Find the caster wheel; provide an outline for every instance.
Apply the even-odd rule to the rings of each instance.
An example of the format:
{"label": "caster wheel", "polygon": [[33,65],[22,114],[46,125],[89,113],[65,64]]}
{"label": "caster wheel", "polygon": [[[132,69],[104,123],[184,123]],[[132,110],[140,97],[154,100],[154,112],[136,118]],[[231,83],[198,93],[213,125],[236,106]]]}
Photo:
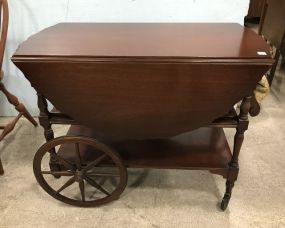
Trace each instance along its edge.
{"label": "caster wheel", "polygon": [[[50,195],[56,199],[75,206],[85,207],[98,206],[112,201],[118,199],[120,195],[125,189],[127,182],[127,171],[119,155],[114,150],[92,138],[71,136],[64,136],[52,140],[41,146],[35,155],[33,163],[34,174],[41,187]],[[53,151],[53,159],[56,159],[61,168],[59,171],[51,171],[49,164],[49,159],[51,151]]]}

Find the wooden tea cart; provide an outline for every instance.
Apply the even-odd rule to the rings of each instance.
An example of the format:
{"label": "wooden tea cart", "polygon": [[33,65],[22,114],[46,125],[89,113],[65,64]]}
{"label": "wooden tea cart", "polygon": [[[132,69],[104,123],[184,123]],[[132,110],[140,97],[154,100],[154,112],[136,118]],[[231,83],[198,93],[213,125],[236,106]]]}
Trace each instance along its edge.
{"label": "wooden tea cart", "polygon": [[[44,190],[53,197],[66,203],[78,206],[96,206],[118,199],[127,184],[127,167],[147,168],[207,170],[226,178],[226,191],[220,207],[224,210],[227,206],[239,171],[238,158],[245,132],[248,127],[248,113],[255,117],[259,111],[259,106],[252,95],[257,83],[272,64],[269,49],[263,39],[250,30],[237,24],[178,24],[156,23],[152,24],[88,23],[62,23],[46,29],[31,37],[21,45],[11,59],[24,74],[38,93],[39,118],[47,141],[37,152],[34,159],[34,172],[37,180]],[[68,134],[54,139],[52,124],[71,124]],[[223,128],[236,128],[233,152],[230,151]],[[242,99],[238,114],[233,106]],[[47,100],[57,108],[49,112]]]}

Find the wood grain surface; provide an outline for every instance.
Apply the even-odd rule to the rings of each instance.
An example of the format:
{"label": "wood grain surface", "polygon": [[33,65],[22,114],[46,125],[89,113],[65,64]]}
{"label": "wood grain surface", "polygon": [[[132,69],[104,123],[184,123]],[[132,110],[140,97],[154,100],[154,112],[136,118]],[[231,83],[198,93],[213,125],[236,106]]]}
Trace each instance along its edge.
{"label": "wood grain surface", "polygon": [[[85,57],[151,57],[155,58],[159,57],[210,58],[229,58],[233,59],[254,58],[269,58],[269,50],[265,42],[252,31],[238,24],[228,23],[175,23],[171,24],[167,23],[127,23],[123,24],[117,23],[62,23],[44,30],[30,38],[16,51],[15,56],[23,56],[27,57],[37,56],[72,57],[70,56]],[[266,52],[268,56],[258,55],[257,51]]]}

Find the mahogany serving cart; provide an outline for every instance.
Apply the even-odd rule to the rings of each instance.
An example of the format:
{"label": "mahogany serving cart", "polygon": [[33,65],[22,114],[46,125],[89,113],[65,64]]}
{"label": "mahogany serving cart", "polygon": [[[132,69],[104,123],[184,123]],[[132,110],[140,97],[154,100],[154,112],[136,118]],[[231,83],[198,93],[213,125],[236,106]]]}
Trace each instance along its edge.
{"label": "mahogany serving cart", "polygon": [[[258,114],[259,106],[252,95],[257,83],[272,64],[269,49],[263,39],[250,30],[237,24],[185,24],[156,23],[152,24],[88,23],[62,23],[46,29],[31,37],[20,46],[11,59],[24,74],[38,93],[39,118],[47,141],[36,153],[34,159],[34,173],[38,182],[45,191],[55,198],[66,203],[78,206],[96,206],[118,199],[127,184],[127,167],[148,168],[208,170],[226,178],[226,191],[221,204],[223,211],[227,206],[239,171],[238,158],[245,132],[248,127],[248,113],[253,116]],[[72,127],[66,135],[54,139],[52,124],[68,124]],[[222,128],[236,128],[233,151],[231,152]],[[242,99],[239,113],[232,107]],[[47,99],[55,107],[50,111],[47,104]]]}

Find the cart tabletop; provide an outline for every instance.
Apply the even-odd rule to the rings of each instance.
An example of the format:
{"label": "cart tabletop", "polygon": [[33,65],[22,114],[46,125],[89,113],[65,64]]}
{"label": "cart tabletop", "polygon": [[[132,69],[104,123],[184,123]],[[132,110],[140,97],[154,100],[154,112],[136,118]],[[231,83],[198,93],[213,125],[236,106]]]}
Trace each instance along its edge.
{"label": "cart tabletop", "polygon": [[102,138],[110,140],[163,138],[170,137],[208,125],[229,111],[235,104],[246,96],[251,95],[261,77],[269,68],[272,64],[268,46],[262,38],[250,30],[237,24],[211,24],[197,23],[167,24],[159,23],[149,24],[79,23],[63,23],[48,28],[36,34],[20,45],[12,60],[30,82],[37,92],[45,97],[59,110],[80,124],[91,128],[96,132],[97,138]]}
{"label": "cart tabletop", "polygon": [[238,24],[232,23],[61,23],[44,30],[31,37],[21,45],[14,55],[14,57],[53,57],[57,58],[62,57],[94,57],[100,58],[135,57],[140,58],[152,57],[156,59],[164,58],[187,58],[191,59],[195,58],[225,59],[237,60],[244,59],[270,59],[270,53],[268,47],[261,37],[257,36],[253,31]]}

